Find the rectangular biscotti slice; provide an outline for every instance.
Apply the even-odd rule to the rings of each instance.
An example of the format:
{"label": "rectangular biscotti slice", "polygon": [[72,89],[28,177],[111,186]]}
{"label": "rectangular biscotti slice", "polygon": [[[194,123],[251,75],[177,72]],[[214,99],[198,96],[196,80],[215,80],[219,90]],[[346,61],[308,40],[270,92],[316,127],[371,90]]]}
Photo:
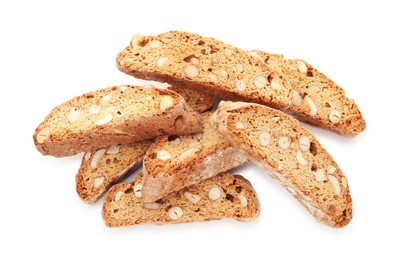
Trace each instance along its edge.
{"label": "rectangular biscotti slice", "polygon": [[82,152],[96,150],[114,144],[124,144],[148,139],[165,134],[187,134],[201,132],[201,125],[197,113],[187,106],[183,98],[175,92],[165,89],[159,89],[152,87],[145,88],[134,86],[116,86],[90,92],[74,98],[54,108],[37,128],[33,136],[36,147],[43,155],[51,155],[57,157],[69,156]]}
{"label": "rectangular biscotti slice", "polygon": [[170,193],[199,182],[222,172],[229,170],[245,163],[247,159],[243,152],[236,148],[226,139],[209,123],[210,111],[200,115],[203,126],[203,133],[183,136],[166,136],[158,137],[155,142],[151,145],[144,158],[143,167],[142,195],[145,202],[152,202],[165,196]]}
{"label": "rectangular biscotti slice", "polygon": [[86,152],[83,157],[78,173],[76,176],[76,190],[79,196],[84,202],[91,203],[97,202],[102,196],[112,185],[121,181],[137,168],[141,166],[142,160],[145,153],[151,145],[152,140],[146,140],[129,144],[121,145],[116,144],[107,148],[103,148],[93,152]]}
{"label": "rectangular biscotti slice", "polygon": [[103,205],[102,212],[103,220],[108,227],[115,227],[128,226],[147,223],[155,223],[159,224],[170,223],[179,223],[218,220],[224,218],[229,218],[241,221],[248,221],[253,219],[258,216],[260,208],[257,196],[249,181],[238,175],[232,175],[228,173],[221,173],[213,177],[179,191],[171,194],[166,197],[155,202],[143,203],[141,197],[141,181],[138,175],[136,182],[130,183],[123,183],[112,186],[107,194]]}
{"label": "rectangular biscotti slice", "polygon": [[262,105],[240,102],[221,102],[218,109],[211,120],[221,133],[227,137],[238,147],[246,152],[247,157],[267,172],[284,186],[318,221],[334,227],[342,227],[349,223],[352,217],[352,202],[347,181],[337,164],[329,154],[309,131],[301,127],[296,119],[280,111]]}
{"label": "rectangular biscotti slice", "polygon": [[[145,153],[153,141],[152,139],[144,141],[121,145],[117,144],[95,151],[84,153],[82,161],[76,179],[76,190],[79,196],[84,202],[91,203],[98,201],[111,185],[121,181],[141,165],[142,159]],[[176,92],[182,96],[186,101],[189,107],[193,108],[196,112],[202,112],[211,108],[214,103],[214,96],[209,93],[196,91],[185,88],[172,86],[167,88]]]}
{"label": "rectangular biscotti slice", "polygon": [[260,51],[253,51],[249,54],[258,54],[258,58],[276,71],[284,75],[290,84],[293,90],[293,101],[289,108],[288,112],[300,120],[322,128],[330,130],[342,135],[352,137],[365,130],[366,123],[359,109],[353,100],[346,97],[344,89],[304,60],[298,59],[290,59],[286,60],[282,55],[274,54],[270,54]]}
{"label": "rectangular biscotti slice", "polygon": [[228,100],[240,100],[260,103],[280,109],[286,109],[292,101],[292,91],[289,85],[282,75],[274,71],[265,64],[255,59],[245,51],[213,38],[205,37],[192,33],[177,31],[171,31],[155,36],[147,36],[135,35],[128,46],[117,55],[117,66],[121,71],[138,78],[158,81],[180,86],[211,91],[221,98]]}

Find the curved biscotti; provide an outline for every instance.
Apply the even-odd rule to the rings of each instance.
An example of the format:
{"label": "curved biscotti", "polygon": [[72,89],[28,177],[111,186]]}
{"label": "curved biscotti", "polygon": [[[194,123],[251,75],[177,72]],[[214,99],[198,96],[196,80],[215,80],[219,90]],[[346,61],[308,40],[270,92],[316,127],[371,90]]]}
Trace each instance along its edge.
{"label": "curved biscotti", "polygon": [[173,85],[183,86],[196,89],[211,91],[223,99],[248,101],[265,104],[280,109],[286,109],[292,101],[292,90],[284,77],[253,57],[243,50],[224,43],[216,39],[186,32],[176,31],[171,31],[155,36],[147,36],[135,35],[128,46],[117,55],[117,66],[121,71],[139,78],[167,82]]}
{"label": "curved biscotti", "polygon": [[365,130],[366,123],[358,107],[353,100],[348,98],[345,94],[344,89],[314,67],[305,61],[300,59],[291,59],[285,60],[282,55],[274,54],[270,54],[260,51],[253,51],[249,54],[257,54],[259,59],[273,69],[283,75],[288,81],[293,90],[293,100],[287,112],[293,115],[300,120],[322,128],[327,129],[342,135],[352,137]]}
{"label": "curved biscotti", "polygon": [[301,127],[296,119],[277,110],[262,105],[240,102],[221,102],[211,121],[218,129],[224,135],[238,147],[246,152],[247,157],[267,172],[278,181],[319,221],[334,227],[342,227],[349,223],[352,217],[352,202],[347,181],[337,164],[329,154],[309,131]]}
{"label": "curved biscotti", "polygon": [[139,175],[135,182],[131,183],[123,183],[112,186],[107,194],[103,205],[102,212],[103,220],[108,227],[118,227],[149,223],[163,224],[168,223],[179,223],[218,220],[224,218],[229,218],[241,221],[248,221],[258,216],[260,208],[257,196],[249,181],[238,175],[232,175],[228,173],[221,173],[213,177],[174,193],[170,194],[166,197],[155,202],[147,203],[143,203],[141,197],[141,181]]}
{"label": "curved biscotti", "polygon": [[152,202],[164,197],[168,194],[211,177],[221,172],[229,170],[245,163],[247,159],[243,152],[237,149],[226,139],[209,123],[210,111],[200,115],[203,127],[203,133],[183,136],[166,136],[158,137],[155,142],[151,145],[144,158],[142,188],[143,201],[148,202]]}
{"label": "curved biscotti", "polygon": [[121,181],[137,168],[141,166],[142,159],[152,142],[152,140],[145,140],[147,141],[136,142],[129,144],[121,145],[117,144],[91,152],[86,152],[83,157],[78,173],[76,176],[76,190],[80,198],[87,203],[96,203],[108,189],[114,184]]}
{"label": "curved biscotti", "polygon": [[82,152],[96,150],[114,144],[124,144],[148,139],[165,134],[187,134],[201,132],[201,126],[196,112],[187,106],[183,98],[173,91],[151,87],[145,88],[134,86],[116,86],[90,92],[72,99],[54,108],[37,128],[33,136],[36,147],[43,155],[51,155],[57,157],[69,156]]}
{"label": "curved biscotti", "polygon": [[[144,141],[121,145],[117,144],[91,152],[86,152],[83,157],[76,179],[76,190],[80,198],[85,202],[90,203],[94,203],[100,199],[110,186],[121,181],[141,165],[143,157],[145,153],[153,142],[153,139]],[[189,106],[198,112],[202,112],[211,108],[214,103],[214,96],[209,93],[196,91],[189,89],[180,87],[170,86],[168,89],[176,92],[182,96]]]}

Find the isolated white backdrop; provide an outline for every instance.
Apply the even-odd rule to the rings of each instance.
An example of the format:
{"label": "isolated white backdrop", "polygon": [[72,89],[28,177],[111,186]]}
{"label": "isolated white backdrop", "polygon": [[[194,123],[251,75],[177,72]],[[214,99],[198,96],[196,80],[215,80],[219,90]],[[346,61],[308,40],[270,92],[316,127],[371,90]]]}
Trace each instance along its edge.
{"label": "isolated white backdrop", "polygon": [[[0,31],[1,143],[0,234],[1,244],[0,259],[112,259],[172,258],[177,259],[301,259],[342,259],[366,257],[397,259],[396,240],[390,239],[398,233],[397,218],[397,164],[396,109],[397,33],[397,14],[392,1],[235,1],[37,1],[0,1]],[[113,85],[130,83],[144,84],[120,72],[115,67],[115,54],[128,44],[133,34],[157,34],[169,30],[184,30],[215,37],[245,49],[261,49],[269,52],[282,53],[288,58],[304,58],[345,88],[349,97],[354,97],[368,123],[368,130],[352,140],[318,129],[310,128],[337,161],[349,180],[354,204],[354,218],[348,226],[342,229],[334,229],[317,223],[305,209],[267,175],[253,165],[235,170],[249,179],[257,190],[261,205],[261,215],[251,223],[241,223],[230,220],[177,225],[146,225],[116,229],[106,228],[101,219],[101,202],[94,205],[87,205],[81,202],[75,192],[75,176],[81,156],[59,159],[42,156],[36,151],[31,137],[35,128],[54,106],[84,92]]]}

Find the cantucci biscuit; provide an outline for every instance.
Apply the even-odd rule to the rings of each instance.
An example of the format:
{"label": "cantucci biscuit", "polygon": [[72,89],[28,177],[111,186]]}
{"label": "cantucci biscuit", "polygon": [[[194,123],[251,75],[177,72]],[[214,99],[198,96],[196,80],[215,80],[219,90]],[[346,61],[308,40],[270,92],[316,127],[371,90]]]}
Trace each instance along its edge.
{"label": "cantucci biscuit", "polygon": [[147,140],[123,145],[117,144],[91,152],[86,152],[83,157],[79,170],[76,176],[76,190],[78,195],[84,202],[91,203],[97,202],[108,189],[114,184],[121,181],[136,169],[141,166],[143,156],[150,146],[153,140]]}
{"label": "cantucci biscuit", "polygon": [[211,178],[173,193],[155,202],[144,203],[142,200],[142,185],[140,175],[136,178],[135,182],[118,184],[111,187],[107,194],[103,205],[102,212],[103,220],[108,227],[118,227],[149,223],[161,224],[170,223],[179,223],[218,220],[224,218],[229,218],[241,221],[248,221],[253,219],[258,216],[260,208],[257,196],[249,181],[238,175],[232,175],[228,173],[221,173]]}
{"label": "cantucci biscuit", "polygon": [[33,136],[36,147],[43,155],[51,155],[57,157],[70,156],[81,152],[92,151],[115,144],[124,144],[148,139],[165,134],[187,134],[200,132],[202,128],[197,113],[187,106],[183,98],[173,91],[151,87],[144,88],[135,86],[116,86],[90,92],[72,99],[54,108],[37,128]]}
{"label": "cantucci biscuit", "polygon": [[171,31],[157,36],[149,36],[135,35],[128,46],[117,55],[117,66],[121,71],[142,79],[154,80],[180,86],[209,91],[226,100],[242,100],[260,103],[284,110],[290,105],[293,95],[292,89],[283,76],[262,62],[254,58],[245,51],[212,38],[186,32],[176,31]]}
{"label": "cantucci biscuit", "polygon": [[352,217],[352,202],[347,180],[335,161],[309,131],[301,127],[296,119],[282,112],[262,105],[240,102],[221,102],[218,109],[210,121],[218,128],[218,130],[239,148],[245,151],[247,157],[268,173],[290,192],[318,221],[334,227],[342,227],[348,224]]}

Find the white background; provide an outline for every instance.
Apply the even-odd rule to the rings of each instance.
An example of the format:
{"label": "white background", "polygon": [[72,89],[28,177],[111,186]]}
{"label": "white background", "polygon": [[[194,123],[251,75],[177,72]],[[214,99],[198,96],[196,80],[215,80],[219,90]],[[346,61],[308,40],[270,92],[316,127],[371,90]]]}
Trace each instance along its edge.
{"label": "white background", "polygon": [[[398,52],[397,29],[397,10],[390,1],[329,1],[278,1],[272,2],[243,0],[236,3],[229,1],[143,1],[115,1],[0,1],[0,87],[1,141],[0,236],[1,242],[0,259],[140,259],[148,257],[152,259],[341,259],[369,257],[381,259],[397,259],[397,180],[397,133],[396,120]],[[349,180],[354,204],[354,218],[348,226],[342,229],[334,229],[316,222],[306,210],[266,174],[254,166],[235,170],[250,179],[258,194],[261,204],[261,214],[254,222],[242,223],[230,220],[174,225],[145,225],[115,229],[106,228],[101,217],[101,202],[94,205],[87,205],[80,201],[75,192],[75,175],[80,163],[80,156],[58,159],[42,156],[34,147],[32,135],[36,127],[53,107],[75,96],[99,88],[126,83],[143,84],[116,70],[115,55],[127,45],[134,34],[158,34],[170,30],[184,30],[215,37],[244,49],[261,49],[269,52],[282,53],[288,58],[304,58],[345,88],[348,96],[355,99],[367,122],[367,130],[354,139],[345,138],[322,130],[310,128],[337,161]]]}

